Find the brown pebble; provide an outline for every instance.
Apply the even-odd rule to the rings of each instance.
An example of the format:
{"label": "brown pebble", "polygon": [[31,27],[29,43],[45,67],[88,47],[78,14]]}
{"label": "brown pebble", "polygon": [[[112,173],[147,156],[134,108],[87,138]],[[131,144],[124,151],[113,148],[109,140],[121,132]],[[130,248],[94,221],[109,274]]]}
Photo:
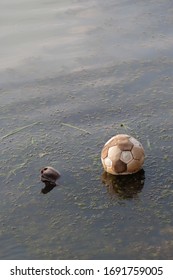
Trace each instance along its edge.
{"label": "brown pebble", "polygon": [[56,185],[56,180],[60,177],[60,173],[55,169],[52,167],[49,166],[42,168],[40,172],[40,177],[42,182],[47,183],[49,182],[51,184]]}

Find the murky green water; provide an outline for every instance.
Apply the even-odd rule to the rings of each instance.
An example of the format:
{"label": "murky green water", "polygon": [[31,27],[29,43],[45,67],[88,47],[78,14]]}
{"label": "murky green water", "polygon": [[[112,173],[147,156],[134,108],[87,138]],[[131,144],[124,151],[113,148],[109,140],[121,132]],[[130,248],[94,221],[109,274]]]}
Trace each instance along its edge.
{"label": "murky green water", "polygon": [[[172,122],[173,116],[173,84],[172,17],[173,5],[172,1],[104,1],[91,0],[87,1],[30,1],[0,1],[1,8],[0,47],[1,58],[0,73],[1,119],[0,136],[1,159],[0,216],[0,259],[173,259],[173,180],[172,176],[173,132]],[[100,152],[105,142],[113,135],[126,132],[139,139],[145,148],[146,156],[143,173],[124,180],[104,174],[100,160]],[[62,175],[58,187],[44,195],[40,190],[44,187],[39,178],[39,172],[42,166],[50,165],[58,169]]]}

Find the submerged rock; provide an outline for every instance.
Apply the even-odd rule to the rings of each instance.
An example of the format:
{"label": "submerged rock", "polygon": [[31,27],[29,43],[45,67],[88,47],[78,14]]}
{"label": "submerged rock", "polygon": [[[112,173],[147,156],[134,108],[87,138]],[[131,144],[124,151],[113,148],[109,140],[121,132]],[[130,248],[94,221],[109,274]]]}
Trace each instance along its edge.
{"label": "submerged rock", "polygon": [[59,171],[58,171],[52,167],[48,166],[43,168],[42,168],[40,172],[40,178],[42,182],[44,182],[46,187],[54,187],[56,186],[56,182],[57,180],[60,176],[60,175]]}

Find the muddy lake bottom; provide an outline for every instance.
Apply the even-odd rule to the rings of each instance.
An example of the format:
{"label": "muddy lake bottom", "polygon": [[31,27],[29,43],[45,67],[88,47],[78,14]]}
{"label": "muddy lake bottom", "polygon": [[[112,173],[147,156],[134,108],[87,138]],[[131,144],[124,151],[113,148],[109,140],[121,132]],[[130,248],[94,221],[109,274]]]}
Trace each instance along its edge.
{"label": "muddy lake bottom", "polygon": [[[45,1],[42,7],[44,11],[48,9],[47,18],[57,10],[59,16],[51,21],[52,30],[61,19],[66,23],[63,30],[61,43],[55,39],[54,33],[49,38],[50,30],[45,30],[46,45],[41,42],[40,53],[29,54],[25,58],[19,56],[20,63],[11,65],[0,70],[2,79],[0,85],[1,106],[0,115],[1,124],[0,133],[1,162],[0,213],[0,259],[173,259],[173,179],[172,175],[173,165],[173,129],[172,125],[173,113],[173,87],[172,52],[169,43],[169,28],[172,23],[168,13],[164,23],[164,30],[160,26],[162,21],[150,15],[161,15],[171,5],[170,1],[158,1],[157,10],[153,1],[146,7],[140,0],[136,7],[136,12],[127,10],[132,1],[111,1],[107,4],[100,0],[98,9],[97,0],[86,3],[82,1],[65,1],[58,5],[53,1],[49,4]],[[120,133],[131,134],[143,144],[146,156],[143,170],[134,176],[110,176],[103,171],[100,158],[101,149],[106,141],[114,135]],[[42,194],[43,185],[39,177],[40,169],[48,165],[57,168],[61,174],[57,187]],[[136,25],[131,35],[139,39],[131,52],[127,53],[121,46],[123,39],[131,51],[131,38],[126,37],[129,25],[136,22],[140,15],[142,27]],[[118,20],[123,23],[117,33],[114,28],[116,21],[112,15],[119,9]],[[36,49],[40,44],[34,41],[31,33],[28,42]],[[114,37],[118,40],[116,57],[112,41]],[[151,24],[150,34],[146,35],[148,24],[149,20]],[[81,41],[87,45],[84,53]],[[35,8],[41,4],[36,0]],[[35,23],[29,27],[33,31]],[[101,51],[109,47],[109,52]],[[127,22],[123,22],[128,13]],[[146,47],[142,48],[144,39]],[[152,47],[155,42],[158,48]],[[37,25],[41,29],[38,21]]]}

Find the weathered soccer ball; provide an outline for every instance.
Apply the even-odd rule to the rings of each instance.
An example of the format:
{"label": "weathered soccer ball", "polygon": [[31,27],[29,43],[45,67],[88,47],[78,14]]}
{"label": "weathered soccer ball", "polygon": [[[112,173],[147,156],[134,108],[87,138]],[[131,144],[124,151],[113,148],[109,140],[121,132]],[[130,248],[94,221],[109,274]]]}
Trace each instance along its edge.
{"label": "weathered soccer ball", "polygon": [[139,171],[141,169],[144,162],[144,156],[145,158],[144,150],[141,143],[133,137],[129,135],[123,134],[117,134],[119,135],[114,136],[106,142],[101,152],[101,159],[103,166],[104,170],[109,173],[115,175],[123,175],[135,173]]}

